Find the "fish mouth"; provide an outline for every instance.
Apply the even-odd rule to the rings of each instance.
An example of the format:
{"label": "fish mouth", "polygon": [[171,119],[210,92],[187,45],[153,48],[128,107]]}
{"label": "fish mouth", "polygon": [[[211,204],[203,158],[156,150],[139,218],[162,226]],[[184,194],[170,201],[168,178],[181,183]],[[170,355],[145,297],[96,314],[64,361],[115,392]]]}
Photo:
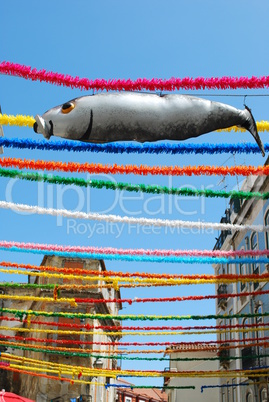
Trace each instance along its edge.
{"label": "fish mouth", "polygon": [[49,140],[52,135],[53,137],[53,124],[51,120],[50,120],[48,124],[41,116],[37,115],[36,114],[35,119],[36,120],[33,126],[35,133],[43,134],[44,137]]}

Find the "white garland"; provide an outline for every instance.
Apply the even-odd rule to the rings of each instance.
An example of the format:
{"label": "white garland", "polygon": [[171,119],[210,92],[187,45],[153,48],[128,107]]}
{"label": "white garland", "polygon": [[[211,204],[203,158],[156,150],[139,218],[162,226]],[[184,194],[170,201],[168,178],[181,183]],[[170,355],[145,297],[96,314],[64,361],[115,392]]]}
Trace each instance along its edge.
{"label": "white garland", "polygon": [[124,216],[122,217],[118,215],[105,215],[97,213],[89,213],[73,211],[62,209],[43,208],[36,206],[12,203],[13,202],[0,201],[0,208],[23,212],[28,212],[45,215],[57,216],[61,216],[69,218],[82,219],[110,222],[116,223],[137,224],[142,226],[149,225],[161,227],[178,227],[191,228],[206,229],[211,228],[215,230],[238,230],[236,231],[251,230],[260,232],[269,230],[269,226],[257,225],[241,225],[228,223],[198,222],[178,220],[157,219],[147,218],[139,218]]}

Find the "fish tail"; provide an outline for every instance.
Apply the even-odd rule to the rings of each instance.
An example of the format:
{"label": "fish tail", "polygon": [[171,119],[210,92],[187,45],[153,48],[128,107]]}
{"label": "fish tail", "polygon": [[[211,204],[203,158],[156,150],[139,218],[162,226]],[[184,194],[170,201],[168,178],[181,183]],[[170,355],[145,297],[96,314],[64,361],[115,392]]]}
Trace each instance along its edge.
{"label": "fish tail", "polygon": [[244,112],[246,116],[246,123],[241,126],[251,133],[259,147],[261,151],[263,156],[265,156],[265,152],[263,144],[258,133],[256,123],[251,111],[252,110],[245,105],[245,110]]}

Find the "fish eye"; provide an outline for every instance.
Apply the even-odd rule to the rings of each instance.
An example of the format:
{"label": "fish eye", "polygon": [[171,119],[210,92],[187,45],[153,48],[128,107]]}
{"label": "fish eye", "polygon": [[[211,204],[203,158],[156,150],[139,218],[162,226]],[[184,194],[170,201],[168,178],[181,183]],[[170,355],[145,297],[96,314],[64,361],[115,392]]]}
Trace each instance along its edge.
{"label": "fish eye", "polygon": [[66,114],[68,113],[75,108],[75,104],[72,102],[68,102],[64,104],[63,103],[61,110],[62,113]]}

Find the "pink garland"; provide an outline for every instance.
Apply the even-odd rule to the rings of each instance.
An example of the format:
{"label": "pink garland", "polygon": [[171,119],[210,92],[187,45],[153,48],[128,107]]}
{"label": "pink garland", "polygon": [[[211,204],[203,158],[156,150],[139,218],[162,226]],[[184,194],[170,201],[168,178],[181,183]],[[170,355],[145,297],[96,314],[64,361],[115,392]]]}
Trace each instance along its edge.
{"label": "pink garland", "polygon": [[235,77],[205,78],[201,77],[193,78],[188,77],[182,78],[159,79],[155,78],[151,79],[139,78],[135,80],[127,79],[109,79],[111,80],[100,79],[90,80],[86,78],[81,78],[52,72],[48,72],[44,69],[40,70],[19,64],[3,61],[0,65],[0,73],[20,77],[34,81],[44,81],[51,84],[60,85],[73,88],[79,88],[82,90],[119,90],[136,91],[147,90],[152,91],[159,90],[171,91],[181,89],[193,90],[210,89],[252,89],[265,88],[269,86],[269,76],[257,77],[254,76],[250,78],[246,77]]}
{"label": "pink garland", "polygon": [[89,253],[115,254],[124,255],[136,255],[159,256],[193,256],[216,257],[224,257],[247,256],[266,256],[269,254],[269,250],[232,250],[228,251],[214,250],[173,250],[157,249],[153,250],[147,249],[118,249],[110,247],[94,247],[72,246],[66,246],[49,244],[29,243],[20,242],[0,241],[0,247],[9,248],[16,247],[21,249],[34,250],[42,250],[66,252]]}

